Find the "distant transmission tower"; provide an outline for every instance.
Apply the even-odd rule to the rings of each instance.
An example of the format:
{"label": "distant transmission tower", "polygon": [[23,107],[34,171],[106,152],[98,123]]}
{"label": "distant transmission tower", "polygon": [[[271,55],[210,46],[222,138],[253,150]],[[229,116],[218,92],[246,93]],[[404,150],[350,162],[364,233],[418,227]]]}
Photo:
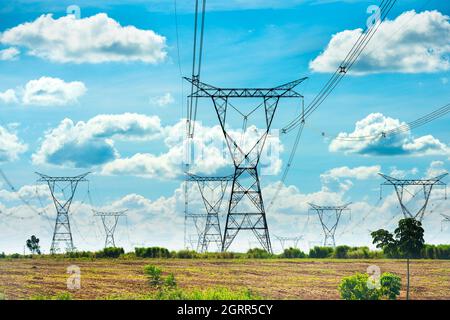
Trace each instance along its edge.
{"label": "distant transmission tower", "polygon": [[[79,182],[86,181],[85,177],[90,173],[87,173],[73,177],[52,177],[36,172],[39,177],[38,182],[46,182],[49,187],[57,213],[50,253],[53,254],[59,250],[59,244],[64,243],[67,251],[69,252],[74,251],[75,248],[73,244],[73,240],[70,226],[69,213],[70,206],[72,202]],[[62,192],[63,199],[58,198],[58,191]],[[66,196],[65,192],[68,188],[70,187],[68,196]],[[66,184],[63,187],[62,184]]]}
{"label": "distant transmission tower", "polygon": [[215,243],[219,251],[222,249],[222,237],[219,216],[221,206],[228,184],[233,178],[233,176],[217,177],[202,177],[191,174],[189,174],[189,181],[197,182],[205,207],[207,213],[205,226],[203,231],[200,236],[200,240],[201,252],[207,252],[211,243]]}
{"label": "distant transmission tower", "polygon": [[[324,246],[329,246],[334,247],[336,246],[335,237],[335,233],[339,223],[341,216],[344,211],[350,211],[349,207],[350,203],[340,206],[320,206],[310,203],[311,209],[317,212],[320,221],[323,229],[324,235]],[[328,217],[326,216],[327,212],[333,213]]]}
{"label": "distant transmission tower", "polygon": [[[239,232],[243,230],[252,231],[263,248],[272,253],[272,249],[261,190],[258,171],[258,166],[263,149],[268,136],[277,107],[281,98],[294,98],[303,99],[302,95],[293,90],[307,78],[300,79],[278,87],[272,88],[217,88],[194,79],[184,78],[197,88],[189,97],[194,98],[208,98],[212,100],[216,112],[235,167],[222,247],[222,251],[226,251],[230,246]],[[264,131],[255,141],[244,141],[249,117],[262,107],[264,111]],[[231,104],[231,99],[258,99],[263,100],[256,107],[252,106],[249,112],[243,111],[243,107],[239,108]],[[231,131],[229,125],[230,111],[241,119],[242,134],[240,139]]]}
{"label": "distant transmission tower", "polygon": [[105,243],[105,248],[114,247],[116,247],[115,244],[114,236],[115,230],[117,226],[119,218],[126,215],[127,210],[125,210],[114,212],[104,212],[93,210],[94,214],[94,216],[97,216],[101,218],[105,231],[106,236]]}
{"label": "distant transmission tower", "polygon": [[[379,175],[383,177],[386,181],[381,184],[380,193],[380,197],[382,194],[382,187],[386,185],[390,185],[394,186],[401,208],[405,218],[413,218],[419,221],[422,221],[428,204],[430,195],[432,190],[434,186],[446,186],[446,184],[440,180],[449,174],[446,173],[436,177],[422,180],[416,179],[409,180],[405,179],[397,179],[380,173]],[[424,202],[423,204],[416,213],[412,212],[407,207],[404,201],[404,193],[405,191],[411,194],[407,189],[406,186],[421,186],[422,188],[424,198]],[[412,194],[413,199],[417,194]]]}
{"label": "distant transmission tower", "polygon": [[292,237],[285,237],[275,236],[275,237],[280,243],[283,251],[285,250],[285,246],[286,242],[290,242],[293,243],[293,248],[298,248],[298,242],[304,238],[302,236]]}

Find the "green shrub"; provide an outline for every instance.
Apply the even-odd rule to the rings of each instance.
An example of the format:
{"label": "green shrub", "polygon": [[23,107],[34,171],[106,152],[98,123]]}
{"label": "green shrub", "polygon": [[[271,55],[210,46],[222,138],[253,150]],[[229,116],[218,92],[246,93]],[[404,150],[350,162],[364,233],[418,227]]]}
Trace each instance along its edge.
{"label": "green shrub", "polygon": [[380,288],[372,287],[371,289],[368,285],[369,275],[358,273],[355,275],[343,278],[339,286],[341,298],[345,300],[378,300],[382,298],[386,299],[395,300],[400,293],[401,283],[400,277],[389,273],[384,273],[380,278]]}
{"label": "green shrub", "polygon": [[1,253],[0,254],[0,259],[2,259],[6,258],[6,256],[4,252],[3,252]]}
{"label": "green shrub", "polygon": [[317,246],[311,249],[310,248],[309,257],[312,258],[329,258],[333,256],[334,250],[332,247],[321,247]]}
{"label": "green shrub", "polygon": [[255,248],[253,249],[249,249],[246,254],[247,258],[252,259],[264,259],[271,258],[274,256],[265,250],[259,248]]}
{"label": "green shrub", "polygon": [[0,301],[5,300],[6,300],[6,298],[5,294],[4,294],[0,292]]}
{"label": "green shrub", "polygon": [[296,258],[305,258],[306,256],[306,254],[299,249],[295,248],[288,248],[287,250],[286,248],[280,256],[280,258],[289,258],[287,259]]}
{"label": "green shrub", "polygon": [[170,258],[171,254],[169,250],[165,248],[159,247],[149,247],[145,248],[143,247],[138,247],[136,248],[135,249],[135,253],[137,257],[146,258]]}
{"label": "green shrub", "polygon": [[381,290],[381,294],[385,297],[390,300],[396,300],[396,298],[400,295],[401,285],[401,278],[398,276],[391,273],[384,273],[380,278]]}
{"label": "green shrub", "polygon": [[105,248],[102,250],[95,253],[95,257],[98,258],[117,258],[124,254],[124,250],[123,248],[109,247],[110,248]]}
{"label": "green shrub", "polygon": [[337,246],[334,251],[334,257],[338,259],[344,259],[348,258],[348,252],[349,252],[351,248],[348,246],[343,245],[341,246]]}
{"label": "green shrub", "polygon": [[144,268],[144,273],[148,276],[150,285],[154,286],[158,286],[162,284],[162,278],[161,280],[162,271],[161,269],[155,266],[151,265],[146,265]]}
{"label": "green shrub", "polygon": [[172,289],[176,288],[177,287],[177,283],[174,274],[172,274],[172,273],[168,275],[164,281],[164,285],[169,288]]}
{"label": "green shrub", "polygon": [[194,251],[188,250],[181,250],[177,252],[176,253],[175,258],[182,259],[194,259],[199,257],[198,253]]}

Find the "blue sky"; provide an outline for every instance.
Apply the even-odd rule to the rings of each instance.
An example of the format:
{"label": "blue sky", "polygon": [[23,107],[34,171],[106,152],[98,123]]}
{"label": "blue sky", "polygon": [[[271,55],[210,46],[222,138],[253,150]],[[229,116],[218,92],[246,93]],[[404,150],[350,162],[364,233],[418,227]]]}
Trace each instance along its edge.
{"label": "blue sky", "polygon": [[[6,1],[0,0],[0,153],[1,167],[22,196],[30,200],[31,207],[44,214],[39,216],[3,183],[0,193],[0,251],[21,251],[26,238],[33,234],[41,238],[45,251],[49,247],[54,213],[45,188],[36,186],[35,170],[51,175],[76,175],[90,170],[90,191],[96,208],[130,208],[128,221],[121,221],[117,230],[118,244],[130,248],[138,244],[167,246],[174,249],[183,247],[183,203],[181,190],[179,133],[183,130],[183,112],[188,85],[181,81],[181,74],[189,77],[192,57],[193,1],[179,1],[176,18],[173,1]],[[391,128],[416,119],[448,103],[450,83],[450,5],[444,1],[402,1],[397,3],[355,67],[307,123],[293,166],[277,200],[267,213],[271,232],[278,235],[304,235],[303,248],[323,238],[316,216],[308,216],[307,202],[354,202],[352,218],[343,219],[336,242],[369,246],[368,229],[393,226],[400,212],[391,189],[385,189],[385,199],[379,201],[378,185],[382,182],[375,174],[380,171],[400,177],[421,177],[447,171],[450,152],[449,119],[445,117],[425,126],[388,139],[357,144],[333,139],[339,134],[356,136]],[[378,1],[279,1],[235,1],[209,1],[206,19],[205,45],[202,80],[217,86],[272,87],[303,77],[310,78],[298,88],[308,103],[330,77],[330,72],[369,17],[366,9]],[[199,161],[198,172],[212,175],[230,172],[230,166],[213,152],[221,138],[217,119],[210,104],[200,104],[198,136],[207,156]],[[86,198],[87,186],[81,185],[73,207],[74,241],[79,249],[99,248],[103,242],[99,222],[93,218]],[[448,212],[449,206],[438,189],[425,219],[427,240],[434,243],[449,242],[450,227],[441,231],[440,213]],[[294,134],[279,136],[280,166],[274,174],[261,177],[266,204],[270,202],[294,142]],[[272,128],[280,129],[298,114],[298,106],[287,103],[279,108]],[[67,18],[68,5],[79,5],[81,13],[80,19]],[[251,240],[244,237],[237,241],[235,249],[246,250]],[[193,196],[192,210],[202,210],[200,201]],[[178,41],[176,31],[175,18],[178,22]]]}

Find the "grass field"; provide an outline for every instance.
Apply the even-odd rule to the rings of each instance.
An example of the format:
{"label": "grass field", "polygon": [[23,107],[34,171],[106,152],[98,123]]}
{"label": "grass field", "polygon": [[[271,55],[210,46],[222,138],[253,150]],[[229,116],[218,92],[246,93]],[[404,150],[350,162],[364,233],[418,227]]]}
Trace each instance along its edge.
{"label": "grass field", "polygon": [[[165,273],[174,273],[180,287],[184,289],[223,287],[237,290],[246,288],[266,299],[339,299],[337,288],[342,277],[354,274],[356,272],[366,272],[368,265],[378,265],[382,272],[392,272],[402,277],[402,283],[405,283],[406,262],[399,260],[312,260],[308,259],[288,260],[243,260],[177,260],[173,259],[159,260],[152,260],[137,259],[133,260],[111,259],[83,260],[58,259],[0,259],[0,291],[9,299],[27,299],[41,295],[47,296],[67,292],[66,285],[67,276],[66,268],[71,265],[78,265],[81,270],[81,290],[72,293],[74,299],[103,299],[110,298],[135,299],[143,297],[150,289],[143,271],[144,265],[151,264],[162,268]],[[450,299],[450,260],[418,260],[412,262],[412,299]],[[401,299],[405,298],[405,291],[401,292]]]}

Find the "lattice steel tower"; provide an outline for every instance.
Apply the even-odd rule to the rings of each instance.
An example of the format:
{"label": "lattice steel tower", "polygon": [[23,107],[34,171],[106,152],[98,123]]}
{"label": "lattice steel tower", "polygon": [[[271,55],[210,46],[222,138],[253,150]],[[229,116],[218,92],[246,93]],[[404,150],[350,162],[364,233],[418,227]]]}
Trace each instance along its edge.
{"label": "lattice steel tower", "polygon": [[294,246],[292,247],[297,249],[299,241],[303,239],[303,236],[291,237],[287,237],[275,236],[275,237],[280,243],[283,251],[285,250],[285,246],[286,242],[292,242]]}
{"label": "lattice steel tower", "polygon": [[[201,82],[196,79],[184,78],[197,88],[189,97],[194,98],[211,98],[235,167],[222,247],[222,251],[226,251],[230,246],[239,232],[243,230],[252,231],[264,249],[272,253],[272,249],[261,190],[258,169],[261,154],[268,136],[277,107],[281,98],[292,98],[303,99],[302,95],[293,90],[307,78],[300,79],[275,88],[218,88]],[[248,118],[261,106],[264,110],[264,129],[255,142],[243,141],[242,137],[246,134]],[[229,129],[227,118],[230,107],[242,117],[242,136],[239,140]],[[261,103],[247,113],[242,109],[231,104],[230,99],[261,99]]]}
{"label": "lattice steel tower", "polygon": [[[59,250],[59,244],[64,243],[66,251],[70,252],[74,250],[73,239],[70,226],[69,214],[69,210],[75,194],[79,182],[88,181],[84,178],[90,173],[87,173],[73,177],[52,177],[36,172],[40,177],[37,182],[46,182],[49,187],[57,213],[50,253],[53,254]],[[64,199],[60,199],[56,193],[58,190],[62,191],[62,195]],[[70,186],[68,198],[65,194],[65,190]],[[65,183],[65,187],[61,187],[61,183]]]}
{"label": "lattice steel tower", "polygon": [[[413,218],[419,221],[422,221],[428,204],[430,195],[432,190],[434,186],[446,186],[446,184],[440,180],[449,174],[446,173],[436,177],[427,179],[398,179],[388,176],[384,174],[380,173],[379,175],[387,181],[381,184],[380,191],[380,198],[382,193],[382,186],[389,185],[394,186],[395,191],[405,218]],[[405,189],[409,194],[409,191],[405,188],[408,186],[421,186],[422,188],[424,198],[424,202],[423,204],[416,213],[411,212],[411,210],[407,208],[406,204],[404,202],[404,193]],[[413,199],[416,195],[413,194]]]}
{"label": "lattice steel tower", "polygon": [[119,218],[126,215],[127,210],[118,211],[114,212],[105,212],[93,210],[94,214],[94,216],[97,216],[101,218],[105,231],[106,238],[105,241],[105,248],[114,247],[116,247],[115,244],[114,236],[115,230],[117,226]]}
{"label": "lattice steel tower", "polygon": [[202,252],[207,252],[210,247],[210,243],[215,243],[219,251],[222,249],[222,236],[219,215],[224,197],[229,181],[233,181],[233,176],[213,177],[203,177],[191,174],[188,174],[189,181],[197,182],[204,204],[207,213],[205,226],[203,232],[201,232],[199,239],[199,245]]}
{"label": "lattice steel tower", "polygon": [[[341,218],[343,211],[351,211],[348,207],[351,203],[345,205],[339,206],[320,206],[310,203],[308,204],[312,207],[309,209],[317,212],[320,221],[323,229],[324,235],[324,246],[329,246],[334,247],[336,246],[335,237],[335,233]],[[330,217],[330,221],[325,221],[325,216],[327,212],[335,213]]]}

